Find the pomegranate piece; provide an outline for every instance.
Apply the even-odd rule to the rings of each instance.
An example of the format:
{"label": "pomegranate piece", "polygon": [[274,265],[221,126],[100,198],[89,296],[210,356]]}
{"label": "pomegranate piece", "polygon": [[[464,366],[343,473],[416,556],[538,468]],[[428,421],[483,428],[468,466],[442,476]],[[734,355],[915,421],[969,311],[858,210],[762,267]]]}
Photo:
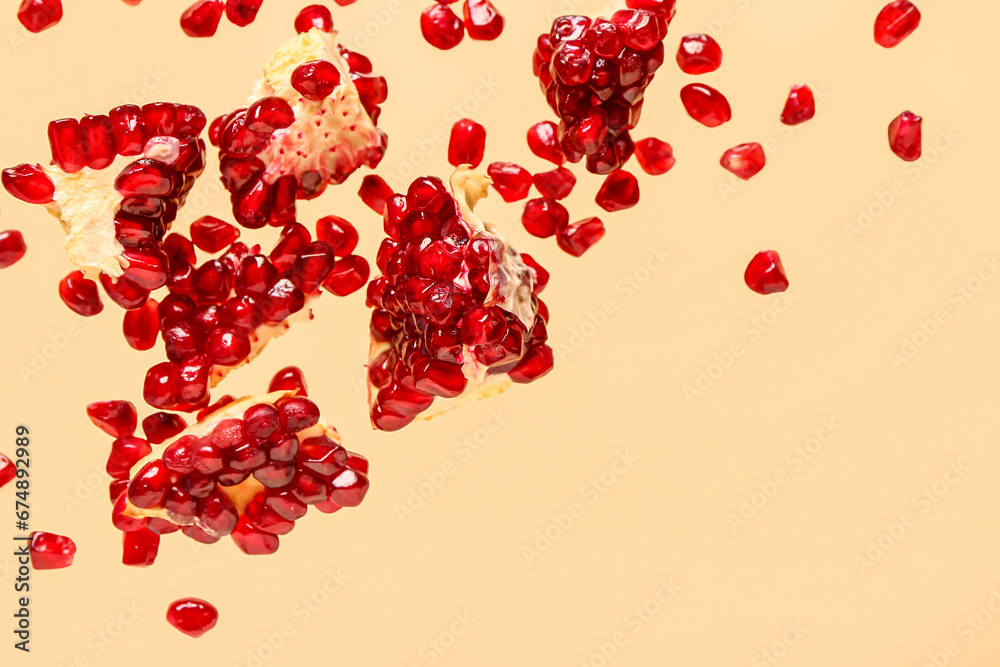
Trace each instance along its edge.
{"label": "pomegranate piece", "polygon": [[224,6],[222,0],[198,0],[183,12],[180,18],[180,25],[185,34],[191,37],[210,37],[215,34],[224,11]]}
{"label": "pomegranate piece", "polygon": [[[575,257],[580,257],[606,234],[603,222],[598,218],[592,217],[566,226],[557,236],[557,243],[562,250]],[[545,357],[532,363],[537,364],[545,361]],[[514,381],[519,381],[513,377]]]}
{"label": "pomegranate piece", "polygon": [[713,72],[719,69],[722,63],[722,51],[717,41],[709,35],[703,34],[693,34],[682,37],[676,57],[677,64],[684,73],[695,75]]}
{"label": "pomegranate piece", "polygon": [[0,231],[0,269],[7,268],[15,264],[25,255],[27,248],[22,235],[19,231],[13,230]]}
{"label": "pomegranate piece", "polygon": [[99,291],[95,282],[84,277],[81,271],[72,271],[59,282],[59,295],[63,302],[74,312],[85,317],[90,317],[101,313],[104,307],[99,295]]}
{"label": "pomegranate piece", "polygon": [[549,121],[535,123],[528,131],[527,138],[529,148],[534,155],[551,162],[557,166],[561,166],[565,163],[566,159],[560,144],[557,125]]}
{"label": "pomegranate piece", "polygon": [[527,197],[533,182],[533,178],[530,172],[517,164],[509,162],[494,162],[489,165],[487,172],[492,181],[492,185],[504,201],[508,203],[521,200]]}
{"label": "pomegranate piece", "polygon": [[226,0],[225,11],[228,20],[235,25],[239,27],[244,27],[252,23],[256,18],[258,12],[262,4],[263,0]]}
{"label": "pomegranate piece", "polygon": [[320,5],[310,5],[303,8],[296,17],[294,24],[297,33],[301,34],[310,30],[316,28],[324,32],[333,32],[333,21],[331,11],[324,6]]}
{"label": "pomegranate piece", "polygon": [[[372,342],[368,371],[370,415],[374,428],[385,431],[399,430],[430,409],[436,398],[465,400],[484,397],[504,390],[516,375],[526,382],[542,376],[553,366],[534,366],[522,373],[529,359],[546,358],[534,350],[547,347],[542,302],[537,299],[533,271],[506,242],[495,225],[482,221],[473,211],[475,204],[488,194],[489,179],[462,167],[451,176],[450,189],[437,177],[421,177],[412,182],[406,194],[395,194],[387,203],[383,220],[387,238],[383,241],[376,261],[382,274],[368,285],[367,303],[373,310],[370,327]],[[353,498],[355,481],[345,478],[339,482],[343,495]]]}
{"label": "pomegranate piece", "polygon": [[[474,40],[491,41],[497,39],[503,31],[505,20],[498,12],[490,0],[465,0],[463,8],[464,26],[470,38]],[[479,165],[473,165],[474,168]]]}
{"label": "pomegranate piece", "polygon": [[808,85],[803,84],[792,86],[781,116],[781,122],[786,125],[793,126],[806,122],[814,117],[816,109],[814,94]]}
{"label": "pomegranate piece", "polygon": [[739,145],[729,149],[722,156],[720,163],[726,170],[743,180],[748,180],[760,172],[766,164],[766,156],[763,148],[758,142],[752,142]]}
{"label": "pomegranate piece", "polygon": [[1,488],[16,478],[17,474],[17,470],[14,462],[1,452],[0,454],[0,488]]}
{"label": "pomegranate piece", "polygon": [[753,291],[763,295],[785,291],[790,286],[780,258],[776,251],[769,250],[760,252],[752,259],[746,269],[744,278],[747,285]]}
{"label": "pomegranate piece", "polygon": [[707,85],[700,84],[689,84],[683,87],[680,94],[683,105],[691,118],[704,125],[711,128],[717,127],[731,120],[732,114],[729,102],[721,92]]}
{"label": "pomegranate piece", "polygon": [[449,50],[457,46],[463,39],[465,35],[465,27],[462,21],[447,4],[435,3],[422,11],[420,22],[421,32],[425,40],[434,47],[443,50]]}
{"label": "pomegranate piece", "polygon": [[904,111],[889,124],[888,135],[890,148],[900,159],[910,162],[918,160],[922,154],[922,118],[909,111]]}
{"label": "pomegranate piece", "polygon": [[473,169],[477,168],[482,162],[485,152],[486,130],[482,125],[469,119],[463,119],[456,122],[451,130],[448,154],[448,161],[453,166],[469,165]]}
{"label": "pomegranate piece", "polygon": [[141,308],[131,311],[126,311],[123,320],[123,335],[131,348],[142,351],[151,349],[155,344],[159,335],[158,302],[150,297]]}
{"label": "pomegranate piece", "polygon": [[158,412],[150,415],[143,419],[142,424],[142,429],[146,440],[152,444],[160,444],[165,441],[172,438],[187,428],[187,423],[181,416],[164,412]]}
{"label": "pomegranate piece", "polygon": [[650,175],[661,175],[670,171],[676,162],[671,145],[656,138],[647,138],[636,143],[636,158],[643,171]]}
{"label": "pomegranate piece", "polygon": [[95,425],[103,431],[115,438],[120,438],[133,435],[138,424],[137,412],[134,406],[128,401],[115,400],[111,401],[95,402],[88,405],[86,410],[88,416]]}
{"label": "pomegranate piece", "polygon": [[124,565],[135,567],[147,567],[153,564],[156,558],[161,536],[145,528],[140,529],[123,533],[122,539],[123,543],[123,554],[122,561]]}
{"label": "pomegranate piece", "polygon": [[179,631],[193,638],[198,638],[216,626],[218,619],[218,610],[210,603],[202,599],[190,597],[177,600],[169,605],[166,615],[167,621]]}
{"label": "pomegranate piece", "polygon": [[38,165],[22,164],[14,167],[3,169],[1,178],[3,187],[11,194],[22,201],[34,204],[46,204],[53,200],[55,186],[44,170]]}
{"label": "pomegranate piece", "polygon": [[292,72],[291,83],[294,89],[307,99],[314,101],[321,101],[332,94],[341,81],[341,73],[334,64],[325,60],[316,60],[301,64]]}
{"label": "pomegranate piece", "polygon": [[38,570],[62,569],[72,565],[76,551],[76,546],[71,538],[52,533],[36,531],[31,533],[29,545],[29,552],[32,568]]}
{"label": "pomegranate piece", "polygon": [[533,184],[542,196],[555,200],[560,200],[570,195],[577,182],[575,175],[568,169],[564,167],[559,167],[554,170],[538,173],[533,176]]}
{"label": "pomegranate piece", "polygon": [[358,192],[359,196],[367,206],[380,215],[384,212],[387,200],[393,195],[392,188],[379,176],[373,174],[365,176]]}
{"label": "pomegranate piece", "polygon": [[274,375],[268,388],[269,393],[281,391],[282,392],[295,392],[297,396],[308,396],[308,387],[303,373],[300,368],[294,366],[290,366],[280,370]]}
{"label": "pomegranate piece", "polygon": [[63,9],[61,0],[22,0],[17,11],[18,20],[29,32],[38,33],[57,24],[63,18]]}
{"label": "pomegranate piece", "polygon": [[230,246],[238,240],[240,233],[238,228],[220,219],[210,215],[206,215],[192,222],[190,232],[191,240],[196,247],[208,253],[215,254]]}
{"label": "pomegranate piece", "polygon": [[906,0],[894,0],[883,7],[875,19],[874,38],[876,43],[885,48],[892,48],[896,46],[916,30],[920,23],[921,17],[920,11],[913,3]]}
{"label": "pomegranate piece", "polygon": [[634,175],[624,170],[619,170],[608,175],[597,194],[596,201],[599,206],[606,211],[613,212],[624,210],[634,207],[638,203],[640,196],[638,181]]}
{"label": "pomegranate piece", "polygon": [[555,235],[567,226],[569,222],[569,212],[564,206],[553,199],[547,198],[531,199],[526,205],[522,215],[522,223],[527,233],[540,238],[547,238]]}

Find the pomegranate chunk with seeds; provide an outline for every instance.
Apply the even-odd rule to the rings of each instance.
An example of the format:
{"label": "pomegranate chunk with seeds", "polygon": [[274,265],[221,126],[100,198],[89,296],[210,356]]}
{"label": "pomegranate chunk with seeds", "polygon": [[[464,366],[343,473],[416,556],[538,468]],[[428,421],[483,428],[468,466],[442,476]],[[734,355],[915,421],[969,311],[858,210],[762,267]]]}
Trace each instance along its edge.
{"label": "pomegranate chunk with seeds", "polygon": [[732,114],[730,104],[724,95],[717,90],[704,84],[689,84],[680,91],[681,99],[685,109],[691,118],[704,125],[711,128],[717,127],[731,120]]}
{"label": "pomegranate chunk with seeds", "polygon": [[789,285],[780,257],[776,251],[771,250],[759,252],[751,261],[745,272],[745,282],[750,289],[762,295],[786,291]]}
{"label": "pomegranate chunk with seeds", "polygon": [[517,164],[509,162],[494,162],[489,165],[487,172],[492,181],[492,185],[504,201],[508,203],[521,200],[527,197],[533,182],[533,178],[530,172]]}
{"label": "pomegranate chunk with seeds", "polygon": [[816,110],[815,98],[812,90],[808,85],[803,84],[792,86],[780,118],[783,124],[793,126],[806,122],[814,117]]}
{"label": "pomegranate chunk with seeds", "polygon": [[670,171],[676,162],[671,145],[656,138],[647,138],[636,143],[636,158],[643,171],[650,175],[661,175]]}
{"label": "pomegranate chunk with seeds", "polygon": [[217,608],[205,600],[191,597],[178,600],[169,605],[166,615],[167,621],[179,631],[193,638],[198,638],[215,627],[219,616]]}
{"label": "pomegranate chunk with seeds", "polygon": [[538,275],[506,241],[494,225],[479,218],[473,210],[477,202],[488,194],[489,179],[462,167],[451,176],[450,189],[439,178],[421,177],[412,182],[406,194],[395,194],[387,203],[383,220],[387,237],[379,249],[377,263],[382,274],[369,284],[367,303],[373,310],[370,329],[372,342],[368,367],[370,415],[374,428],[384,431],[397,431],[431,409],[436,399],[476,399],[500,393],[513,382],[530,382],[548,373],[553,366],[538,291],[534,278]]}
{"label": "pomegranate chunk with seeds", "polygon": [[913,3],[906,0],[894,0],[886,5],[877,15],[874,28],[874,36],[876,43],[885,48],[892,48],[896,46],[916,30],[920,23],[921,17],[920,11]]}
{"label": "pomegranate chunk with seeds", "polygon": [[17,469],[13,461],[1,452],[0,455],[0,488],[7,484],[16,478]]}
{"label": "pomegranate chunk with seeds", "polygon": [[486,130],[482,125],[469,119],[462,119],[455,123],[451,131],[448,153],[448,161],[453,167],[468,165],[475,170],[482,162],[485,152]]}
{"label": "pomegranate chunk with seeds", "polygon": [[676,59],[679,67],[685,73],[695,75],[709,73],[718,70],[722,62],[722,51],[717,41],[708,34],[693,34],[684,36],[681,40]]}
{"label": "pomegranate chunk with seeds", "polygon": [[893,153],[903,160],[910,162],[918,160],[922,154],[922,118],[909,111],[905,111],[890,123],[888,130],[889,145]]}
{"label": "pomegranate chunk with seeds", "polygon": [[22,259],[26,252],[27,248],[22,235],[19,231],[13,230],[0,231],[0,269],[7,268],[15,264]]}
{"label": "pomegranate chunk with seeds", "polygon": [[17,11],[18,20],[29,32],[38,33],[57,24],[63,17],[62,0],[22,0]]}
{"label": "pomegranate chunk with seeds", "polygon": [[72,565],[76,551],[76,546],[71,538],[52,533],[37,531],[30,534],[29,552],[32,568],[38,570],[63,569]]}
{"label": "pomegranate chunk with seeds", "polygon": [[763,170],[766,163],[766,156],[763,148],[757,141],[736,146],[725,151],[720,161],[721,166],[743,180],[748,180]]}

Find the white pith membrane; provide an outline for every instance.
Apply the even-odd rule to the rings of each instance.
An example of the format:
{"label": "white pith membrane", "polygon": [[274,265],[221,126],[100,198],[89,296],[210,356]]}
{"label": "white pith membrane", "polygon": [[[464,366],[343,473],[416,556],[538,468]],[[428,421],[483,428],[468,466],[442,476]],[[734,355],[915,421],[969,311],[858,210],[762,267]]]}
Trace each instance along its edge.
{"label": "white pith membrane", "polygon": [[[460,165],[452,174],[449,184],[459,209],[459,217],[473,230],[491,236],[504,245],[505,252],[501,265],[497,268],[498,280],[491,282],[491,290],[484,301],[485,305],[498,307],[514,315],[530,332],[534,324],[536,312],[532,303],[534,282],[532,272],[496,226],[477,215],[474,210],[479,201],[488,197],[492,179],[476,172],[468,165]],[[430,407],[416,416],[417,420],[428,420],[445,414],[467,402],[480,400],[501,394],[513,385],[507,373],[488,373],[489,368],[476,359],[471,346],[464,345],[461,356],[463,373],[468,380],[468,385],[460,396],[453,398],[435,397]],[[370,346],[369,365],[382,353],[393,348],[390,342],[378,342],[373,339]],[[453,284],[469,289],[468,268],[466,265]],[[368,396],[370,405],[376,393],[368,381]]]}
{"label": "white pith membrane", "polygon": [[[385,135],[376,126],[362,104],[357,88],[352,81],[350,67],[340,53],[336,34],[314,28],[297,36],[280,47],[273,55],[265,68],[263,77],[256,82],[248,105],[264,97],[279,97],[290,104],[296,119],[290,127],[274,131],[267,147],[256,156],[266,165],[264,179],[270,185],[284,175],[297,175],[316,170],[325,181],[339,182],[362,165],[375,166],[381,159],[386,143]],[[320,101],[312,101],[301,96],[291,85],[292,72],[301,64],[316,60],[330,61],[341,73],[341,82],[329,96]]]}

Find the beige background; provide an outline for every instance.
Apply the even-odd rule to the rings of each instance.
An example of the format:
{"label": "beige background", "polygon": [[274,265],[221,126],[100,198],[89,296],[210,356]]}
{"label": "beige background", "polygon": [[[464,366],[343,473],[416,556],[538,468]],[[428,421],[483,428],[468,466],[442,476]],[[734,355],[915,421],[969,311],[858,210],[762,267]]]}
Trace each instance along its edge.
{"label": "beige background", "polygon": [[[3,197],[1,227],[22,229],[31,249],[21,264],[0,274],[3,317],[1,450],[12,450],[15,424],[33,428],[32,527],[72,535],[80,549],[72,569],[33,575],[33,655],[0,648],[3,664],[66,665],[330,665],[752,665],[900,665],[991,666],[1000,658],[1000,584],[1000,456],[996,444],[1000,287],[995,264],[1000,241],[995,212],[997,4],[923,1],[924,26],[890,52],[873,44],[870,25],[882,2],[806,3],[789,0],[682,0],[666,49],[672,55],[682,34],[711,31],[724,46],[724,67],[702,79],[726,92],[735,109],[732,123],[710,131],[684,116],[676,91],[691,80],[668,62],[650,89],[638,137],[654,135],[673,143],[679,163],[668,176],[639,176],[644,195],[637,209],[606,217],[608,237],[580,261],[517,228],[518,207],[492,198],[482,210],[552,271],[550,333],[559,350],[558,370],[542,381],[395,434],[372,433],[359,383],[366,351],[367,315],[361,296],[322,299],[315,319],[228,380],[219,392],[253,393],[280,367],[294,363],[306,368],[313,395],[350,447],[371,457],[373,488],[363,507],[330,517],[311,513],[270,558],[245,558],[228,542],[200,550],[179,535],[164,538],[158,563],[148,571],[123,568],[100,470],[110,443],[85,418],[86,403],[125,396],[139,402],[141,377],[161,352],[137,353],[125,347],[115,307],[93,320],[76,319],[57,299],[56,283],[69,269],[58,228],[41,209]],[[46,159],[46,121],[161,99],[200,104],[211,118],[240,102],[270,51],[287,38],[299,3],[267,0],[256,23],[242,31],[224,22],[214,40],[190,41],[175,25],[184,1],[126,6],[116,0],[68,1],[62,25],[24,40],[10,1],[1,19],[0,164]],[[499,0],[509,22],[501,41],[438,52],[422,42],[416,25],[422,2],[365,0],[333,10],[346,42],[371,56],[392,87],[382,123],[393,139],[381,172],[400,188],[415,172],[446,174],[446,147],[433,141],[460,113],[489,127],[488,160],[515,160],[542,169],[523,144],[527,126],[549,115],[528,66],[532,43],[561,5],[556,1]],[[358,202],[356,179],[301,208],[303,223],[334,212],[357,222],[368,258],[380,242],[379,221]],[[162,620],[168,602],[189,594],[212,600],[222,612],[218,628],[194,644]],[[742,271],[754,252],[778,249],[792,281],[787,300],[753,295],[742,283]],[[885,127],[904,108],[925,117],[925,159],[908,167],[886,150]],[[724,148],[755,139],[768,148],[768,168],[747,185],[736,185],[716,163]],[[777,123],[788,85],[808,81],[821,100],[816,120],[790,130]],[[227,202],[211,174],[200,182],[180,226],[202,213],[226,214]],[[19,369],[71,324],[79,327],[37,377],[22,379]],[[585,177],[570,201],[575,218],[593,215],[598,179]],[[0,555],[0,614],[10,622],[13,559]],[[3,489],[0,535],[12,524],[12,489]],[[761,506],[745,525],[730,525],[745,499]],[[858,562],[880,538],[888,550],[868,567]],[[599,11],[598,2],[568,2],[560,10]],[[348,577],[333,594],[323,591],[331,572]],[[399,511],[421,493],[424,505],[401,518]],[[921,336],[921,323],[938,318],[936,336]],[[576,516],[565,531],[554,519],[573,510]],[[703,371],[702,396],[685,396]],[[794,450],[813,446],[808,463]]]}

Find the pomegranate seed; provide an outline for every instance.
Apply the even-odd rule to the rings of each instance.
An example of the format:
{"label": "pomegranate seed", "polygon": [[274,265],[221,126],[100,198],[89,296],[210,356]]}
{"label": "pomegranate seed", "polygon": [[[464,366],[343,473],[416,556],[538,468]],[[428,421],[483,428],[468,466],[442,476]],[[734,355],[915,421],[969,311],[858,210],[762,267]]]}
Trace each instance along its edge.
{"label": "pomegranate seed", "polygon": [[688,114],[696,121],[708,127],[717,127],[731,120],[731,109],[728,101],[722,93],[715,89],[704,84],[689,84],[680,91],[682,102]]}
{"label": "pomegranate seed", "polygon": [[74,173],[86,166],[86,159],[83,152],[83,138],[81,129],[78,121],[74,119],[61,119],[50,122],[48,126],[48,137],[53,160],[58,167],[68,173]]}
{"label": "pomegranate seed", "polygon": [[316,237],[329,246],[335,257],[344,257],[351,254],[355,249],[359,240],[359,236],[355,227],[346,220],[337,216],[330,215],[319,219],[316,224]]}
{"label": "pomegranate seed", "polygon": [[212,37],[216,32],[224,10],[222,0],[198,0],[181,14],[180,24],[185,34],[191,37]]}
{"label": "pomegranate seed", "polygon": [[112,109],[109,115],[112,123],[112,127],[116,145],[116,152],[121,155],[128,156],[139,155],[143,153],[149,135],[144,122],[141,108],[135,105],[124,105]]}
{"label": "pomegranate seed", "polygon": [[149,461],[131,481],[127,493],[129,501],[138,508],[144,509],[155,508],[161,504],[170,482],[170,476],[168,470],[161,461]]}
{"label": "pomegranate seed", "polygon": [[285,100],[279,97],[266,97],[258,100],[249,107],[246,113],[245,127],[252,132],[269,135],[276,130],[288,127],[293,123],[295,119],[293,110]]}
{"label": "pomegranate seed", "polygon": [[269,555],[276,552],[280,544],[278,536],[263,531],[254,526],[245,515],[239,521],[236,528],[231,536],[237,547],[247,555]]}
{"label": "pomegranate seed", "polygon": [[332,269],[323,282],[323,287],[337,296],[346,296],[358,290],[366,284],[370,276],[370,266],[365,258],[355,255],[349,255],[336,261]]}
{"label": "pomegranate seed", "polygon": [[514,163],[508,162],[494,162],[489,165],[487,172],[491,179],[494,188],[505,202],[509,203],[526,198],[530,190],[533,180],[529,171]]}
{"label": "pomegranate seed", "polygon": [[238,228],[220,219],[210,215],[206,215],[193,222],[190,231],[191,241],[200,249],[208,253],[214,254],[233,244],[241,236]]}
{"label": "pomegranate seed", "polygon": [[225,7],[225,12],[228,20],[235,25],[239,27],[244,27],[252,23],[256,18],[258,12],[262,4],[263,0],[227,0]]}
{"label": "pomegranate seed", "polygon": [[124,436],[115,440],[112,444],[112,448],[107,461],[106,468],[107,473],[114,479],[127,479],[133,466],[152,452],[150,443],[144,439],[132,436]]}
{"label": "pomegranate seed", "polygon": [[369,480],[365,474],[348,468],[340,472],[332,481],[328,500],[342,507],[356,507],[362,502],[369,488]]}
{"label": "pomegranate seed", "polygon": [[781,116],[781,122],[786,125],[792,126],[800,124],[813,118],[816,110],[814,94],[808,85],[803,84],[792,86]]}
{"label": "pomegranate seed", "polygon": [[660,16],[668,22],[672,20],[676,11],[676,0],[626,0],[626,6],[633,9],[643,9],[654,13]]}
{"label": "pomegranate seed", "polygon": [[206,353],[214,364],[226,366],[234,366],[245,360],[250,353],[251,347],[249,339],[243,332],[231,327],[220,327],[207,335],[205,347]]}
{"label": "pomegranate seed", "polygon": [[531,255],[522,252],[521,259],[532,273],[533,279],[533,286],[532,293],[537,295],[542,292],[549,281],[550,276],[549,272],[536,262]]}
{"label": "pomegranate seed", "polygon": [[470,39],[477,40],[491,41],[497,39],[503,30],[505,22],[503,17],[497,12],[490,0],[466,0],[463,8],[464,20],[464,25]]}
{"label": "pomegranate seed", "polygon": [[144,528],[123,533],[123,552],[122,561],[124,565],[135,567],[147,567],[154,564],[158,551],[160,536]]}
{"label": "pomegranate seed", "polygon": [[18,20],[29,32],[38,33],[56,24],[62,19],[63,9],[61,0],[22,0],[19,6],[17,14]]}
{"label": "pomegranate seed", "polygon": [[538,173],[533,176],[533,183],[543,197],[555,200],[561,200],[570,195],[577,181],[573,173],[564,167],[558,167],[557,169],[545,172]]}
{"label": "pomegranate seed", "polygon": [[886,5],[879,13],[875,21],[874,34],[875,42],[885,48],[891,48],[896,46],[917,29],[920,23],[921,15],[917,7],[907,0],[894,0]]}
{"label": "pomegranate seed", "polygon": [[384,213],[387,201],[394,195],[391,187],[379,176],[372,174],[364,177],[358,193],[363,202],[380,215]]}
{"label": "pomegranate seed", "polygon": [[85,317],[90,317],[101,313],[104,307],[101,301],[96,283],[84,277],[81,271],[72,271],[59,282],[59,295],[63,302],[74,312]]}
{"label": "pomegranate seed", "polygon": [[18,231],[14,230],[0,231],[0,269],[9,267],[16,263],[25,255],[27,249],[22,234]]}
{"label": "pomegranate seed", "polygon": [[420,21],[421,31],[424,38],[431,45],[442,50],[450,50],[459,44],[465,36],[465,28],[462,21],[449,6],[436,3],[423,10]]}
{"label": "pomegranate seed", "polygon": [[218,619],[218,610],[210,603],[198,598],[183,598],[170,604],[166,616],[168,623],[183,633],[194,638],[200,637],[216,626]]}
{"label": "pomegranate seed", "polygon": [[682,37],[676,59],[679,67],[685,73],[695,75],[713,72],[720,68],[722,61],[722,51],[717,41],[709,35],[703,34],[693,34]]}
{"label": "pomegranate seed", "polygon": [[649,12],[642,9],[630,9],[616,11],[611,17],[611,21],[616,24],[625,36],[626,46],[639,51],[644,51],[654,48],[662,38],[656,16]]}
{"label": "pomegranate seed", "polygon": [[537,198],[528,201],[522,215],[522,223],[529,234],[541,238],[551,237],[566,227],[569,222],[569,213],[563,205],[549,198]]}
{"label": "pomegranate seed", "polygon": [[448,161],[452,166],[457,167],[466,164],[475,169],[481,164],[485,152],[486,130],[482,125],[469,119],[462,119],[455,123],[451,131],[448,153]]}
{"label": "pomegranate seed", "polygon": [[160,444],[177,435],[187,428],[187,423],[181,416],[163,412],[158,412],[150,415],[143,419],[142,424],[142,429],[147,441],[153,444]]}
{"label": "pomegranate seed", "polygon": [[291,82],[294,89],[307,99],[315,101],[320,101],[328,97],[341,82],[341,74],[334,64],[325,60],[314,60],[299,65],[292,74]]}
{"label": "pomegranate seed", "polygon": [[134,310],[139,308],[145,303],[149,296],[149,291],[137,285],[126,277],[119,277],[117,281],[106,274],[101,273],[100,281],[110,299],[126,310]]}
{"label": "pomegranate seed", "polygon": [[594,53],[604,58],[615,58],[622,50],[625,45],[625,38],[624,34],[615,23],[599,16],[592,24],[584,35],[584,40]]}
{"label": "pomegranate seed", "polygon": [[909,111],[905,111],[890,123],[888,133],[890,148],[900,159],[910,162],[918,160],[922,154],[922,118]]}
{"label": "pomegranate seed", "polygon": [[331,12],[325,7],[321,5],[309,5],[302,9],[296,17],[294,24],[297,33],[302,33],[307,32],[311,29],[316,28],[324,32],[333,32],[333,20]]}
{"label": "pomegranate seed", "polygon": [[308,396],[307,385],[303,374],[300,368],[293,366],[289,366],[277,372],[272,379],[268,388],[268,392],[285,391],[296,391],[298,396]]}
{"label": "pomegranate seed", "polygon": [[591,247],[599,241],[605,234],[605,229],[603,223],[599,218],[591,217],[567,226],[557,235],[557,243],[562,250],[575,257],[580,257]]}
{"label": "pomegranate seed", "polygon": [[766,164],[766,158],[763,148],[759,143],[752,142],[750,143],[742,144],[727,150],[721,158],[720,163],[724,168],[743,180],[748,180],[760,172]]}
{"label": "pomegranate seed", "polygon": [[101,115],[99,116],[85,115],[80,121],[81,132],[83,140],[82,144],[87,166],[93,169],[102,169],[110,165],[116,157],[116,146],[110,117]]}
{"label": "pomegranate seed", "polygon": [[36,570],[45,570],[66,568],[72,565],[76,551],[76,546],[71,538],[51,533],[36,531],[30,535],[29,551],[32,568]]}
{"label": "pomegranate seed", "polygon": [[[548,374],[554,368],[554,354],[552,348],[547,345],[542,344],[530,348],[520,362],[507,373],[512,382],[523,384],[532,382]],[[580,253],[584,252],[586,247]]]}
{"label": "pomegranate seed", "polygon": [[124,168],[115,181],[114,188],[125,197],[135,197],[139,196],[162,197],[170,195],[176,187],[175,178],[175,173],[170,167],[159,160],[145,158],[136,161]]}
{"label": "pomegranate seed", "polygon": [[585,16],[571,15],[556,18],[553,22],[549,35],[550,39],[557,42],[572,40],[576,40],[582,38],[591,24],[591,19]]}
{"label": "pomegranate seed", "polygon": [[593,70],[595,57],[582,39],[576,39],[563,42],[554,51],[552,63],[552,74],[558,78],[562,83],[568,86],[576,86],[586,84],[590,77]]}
{"label": "pomegranate seed", "polygon": [[628,209],[633,207],[638,203],[640,196],[638,181],[635,176],[625,170],[619,170],[608,175],[597,194],[596,201],[601,208],[609,212],[614,212]]}
{"label": "pomegranate seed", "polygon": [[158,304],[155,299],[149,298],[143,306],[136,310],[126,311],[123,321],[123,335],[131,348],[142,351],[151,349],[155,344],[159,334],[159,323]]}
{"label": "pomegranate seed", "polygon": [[13,196],[22,201],[33,204],[44,204],[52,201],[54,193],[54,185],[46,173],[37,165],[23,163],[14,167],[3,169],[1,178],[3,187]]}
{"label": "pomegranate seed", "polygon": [[636,143],[636,158],[643,171],[650,175],[661,175],[668,172],[674,165],[676,161],[673,155],[673,150],[670,144],[654,138],[647,138]]}
{"label": "pomegranate seed", "polygon": [[143,289],[151,291],[158,289],[166,284],[169,277],[169,267],[166,255],[156,250],[146,250],[135,248],[125,249],[122,255],[129,263],[125,271],[124,277],[134,284]]}
{"label": "pomegranate seed", "polygon": [[558,127],[549,120],[535,124],[529,130],[527,136],[529,148],[534,155],[551,162],[557,166],[562,166],[566,160],[558,138]]}
{"label": "pomegranate seed", "polygon": [[776,251],[769,250],[760,252],[751,260],[745,272],[745,282],[750,289],[762,295],[786,291],[789,285],[780,257]]}
{"label": "pomegranate seed", "polygon": [[1,488],[16,478],[17,474],[17,470],[14,462],[5,455],[0,452],[0,488]]}
{"label": "pomegranate seed", "polygon": [[304,293],[308,294],[317,290],[334,265],[334,255],[327,244],[317,241],[306,247],[295,263],[292,269],[293,283]]}
{"label": "pomegranate seed", "polygon": [[89,418],[98,428],[115,438],[120,438],[133,435],[137,426],[137,413],[133,404],[127,401],[116,400],[114,401],[95,402],[88,405],[86,410]]}

